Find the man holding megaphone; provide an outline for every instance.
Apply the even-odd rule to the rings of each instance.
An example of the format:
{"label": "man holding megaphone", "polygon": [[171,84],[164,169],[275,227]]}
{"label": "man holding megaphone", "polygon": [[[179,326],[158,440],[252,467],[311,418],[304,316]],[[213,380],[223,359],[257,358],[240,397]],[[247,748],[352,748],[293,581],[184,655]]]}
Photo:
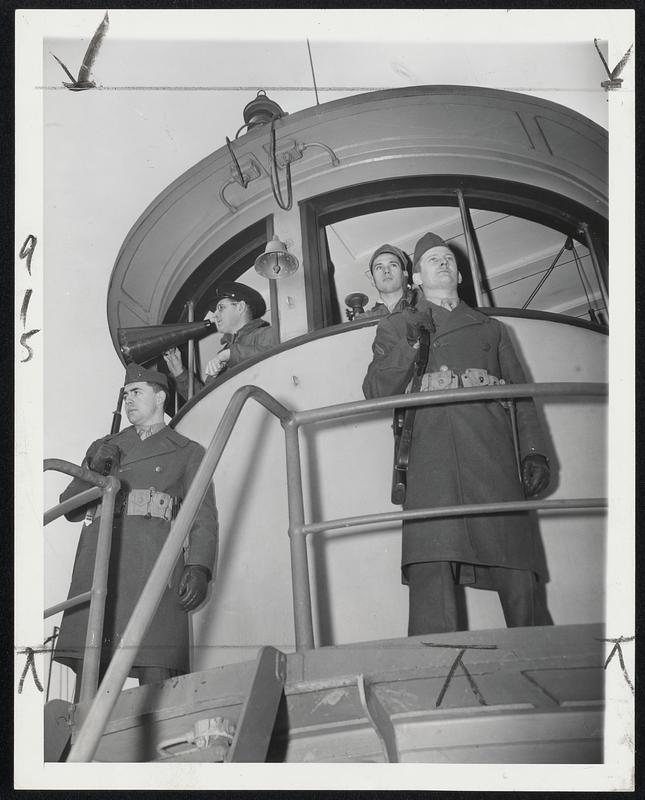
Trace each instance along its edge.
{"label": "man holding megaphone", "polygon": [[[219,285],[209,304],[205,319],[215,324],[221,336],[221,350],[207,364],[205,369],[206,383],[221,374],[224,370],[232,368],[252,357],[272,348],[279,343],[275,330],[262,317],[266,312],[266,304],[261,294],[245,284],[234,282]],[[187,399],[188,395],[188,374],[182,362],[178,348],[174,347],[164,352],[164,358],[176,385],[178,393]],[[205,384],[195,375],[195,391],[201,390]]]}

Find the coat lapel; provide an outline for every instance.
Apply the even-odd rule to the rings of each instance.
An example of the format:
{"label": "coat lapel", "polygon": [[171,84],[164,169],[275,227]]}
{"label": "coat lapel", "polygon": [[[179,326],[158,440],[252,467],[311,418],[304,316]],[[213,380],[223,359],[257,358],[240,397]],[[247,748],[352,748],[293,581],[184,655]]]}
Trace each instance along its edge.
{"label": "coat lapel", "polygon": [[167,434],[167,428],[163,429],[144,440],[140,440],[138,435],[133,427],[124,433],[131,433],[124,444],[125,446],[127,441],[127,449],[121,462],[122,466],[135,462],[175,452],[176,446]]}
{"label": "coat lapel", "polygon": [[488,323],[488,318],[466,304],[462,301],[454,310],[449,313],[440,330],[439,329],[432,338],[437,339],[456,330],[473,325]]}

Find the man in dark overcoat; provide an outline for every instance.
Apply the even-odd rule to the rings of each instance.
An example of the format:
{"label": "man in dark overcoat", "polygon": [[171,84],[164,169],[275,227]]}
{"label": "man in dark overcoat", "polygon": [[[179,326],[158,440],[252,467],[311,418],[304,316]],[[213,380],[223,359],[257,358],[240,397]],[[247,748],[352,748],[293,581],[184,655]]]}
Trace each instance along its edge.
{"label": "man in dark overcoat", "polygon": [[[379,322],[373,347],[373,358],[362,386],[366,398],[400,394],[409,389],[419,346],[420,327],[431,331],[428,363],[419,389],[423,391],[504,383],[526,384],[526,377],[504,325],[470,307],[458,297],[457,288],[461,280],[453,252],[438,235],[428,232],[416,244],[413,261],[413,280],[418,288],[417,305],[393,312]],[[408,468],[408,482],[405,509],[525,499],[545,490],[549,481],[549,465],[545,454],[546,444],[532,399],[515,401],[519,448],[515,451],[509,405],[496,401],[420,407],[416,410]],[[409,586],[409,636],[457,630],[456,583],[498,591],[507,626],[535,625],[535,582],[540,568],[532,523],[527,513],[497,514],[413,520],[403,522],[402,577]]]}
{"label": "man in dark overcoat", "polygon": [[[114,435],[104,437],[91,444],[82,465],[102,474],[112,474],[120,480],[121,488],[116,499],[103,633],[101,671],[105,670],[131,615],[203,457],[204,448],[165,425],[163,411],[168,388],[167,377],[158,371],[131,364],[127,368],[124,389],[124,408],[131,426]],[[205,598],[217,561],[218,523],[213,490],[210,486],[189,533],[183,554],[177,562],[157,610],[135,659],[131,673],[142,685],[189,672],[189,641],[188,612],[199,606]],[[93,504],[66,515],[72,521],[85,520],[75,559],[69,597],[88,591],[91,587],[98,536],[100,506]],[[54,659],[75,669],[79,686],[90,603],[65,611]],[[75,478],[61,496],[61,502],[88,488],[84,482]]]}

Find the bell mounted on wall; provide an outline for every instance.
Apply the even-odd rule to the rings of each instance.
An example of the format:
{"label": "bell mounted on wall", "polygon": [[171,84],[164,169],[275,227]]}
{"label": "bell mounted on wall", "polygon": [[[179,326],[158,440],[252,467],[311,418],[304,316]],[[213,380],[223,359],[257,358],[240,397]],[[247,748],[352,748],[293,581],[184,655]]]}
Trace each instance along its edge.
{"label": "bell mounted on wall", "polygon": [[272,239],[267,244],[264,253],[257,257],[254,265],[256,272],[268,279],[275,279],[284,277],[292,274],[296,272],[299,266],[299,260],[287,251],[286,244],[281,241],[277,235],[274,235]]}

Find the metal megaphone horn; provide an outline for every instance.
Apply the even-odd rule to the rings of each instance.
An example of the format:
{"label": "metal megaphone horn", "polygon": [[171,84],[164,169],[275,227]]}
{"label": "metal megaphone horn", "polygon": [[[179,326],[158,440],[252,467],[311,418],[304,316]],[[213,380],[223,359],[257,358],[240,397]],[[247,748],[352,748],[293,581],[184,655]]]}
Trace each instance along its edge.
{"label": "metal megaphone horn", "polygon": [[209,320],[195,322],[124,328],[117,329],[118,342],[126,364],[133,362],[142,364],[157,357],[167,350],[185,343],[191,339],[197,340],[217,330],[215,326]]}

